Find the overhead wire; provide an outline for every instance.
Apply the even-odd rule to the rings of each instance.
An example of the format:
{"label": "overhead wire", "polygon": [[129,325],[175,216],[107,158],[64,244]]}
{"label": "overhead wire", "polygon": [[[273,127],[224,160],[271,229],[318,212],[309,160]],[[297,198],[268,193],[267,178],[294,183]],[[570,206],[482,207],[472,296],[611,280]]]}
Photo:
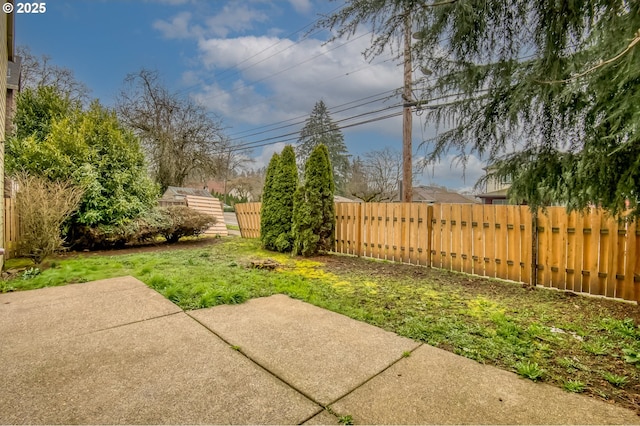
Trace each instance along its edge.
{"label": "overhead wire", "polygon": [[[255,133],[246,134],[241,137],[231,138],[231,140],[238,140],[245,137],[254,136],[290,127],[304,123],[309,116],[307,113],[299,116],[289,119],[247,130],[227,135],[230,136],[235,136],[249,132],[253,132]],[[353,101],[348,102],[340,105],[328,108],[335,114],[364,106],[390,98],[390,93],[395,91],[398,89],[393,89],[383,92]],[[351,104],[367,100],[369,101],[354,105]],[[295,122],[284,125],[284,124],[295,120]],[[339,109],[348,105],[351,107]],[[369,98],[377,97],[372,100],[368,100]],[[280,124],[283,124],[278,127],[272,127]],[[270,129],[257,131],[265,128],[269,128]]]}
{"label": "overhead wire", "polygon": [[[281,139],[287,137],[295,135],[299,135],[299,131],[297,129],[296,131],[265,138],[255,141],[248,142],[235,145],[232,147],[234,151],[238,150],[242,150],[251,149],[262,145],[255,145],[264,142],[270,141],[277,140],[277,142],[271,142],[276,143],[281,141]],[[399,104],[388,106],[387,107],[372,111],[370,111],[358,114],[338,120],[333,121],[335,124],[340,123],[369,115],[375,114],[403,106],[400,102]],[[351,126],[345,126],[341,128],[347,128]],[[230,150],[224,150],[225,153]],[[297,136],[295,139],[298,140]]]}

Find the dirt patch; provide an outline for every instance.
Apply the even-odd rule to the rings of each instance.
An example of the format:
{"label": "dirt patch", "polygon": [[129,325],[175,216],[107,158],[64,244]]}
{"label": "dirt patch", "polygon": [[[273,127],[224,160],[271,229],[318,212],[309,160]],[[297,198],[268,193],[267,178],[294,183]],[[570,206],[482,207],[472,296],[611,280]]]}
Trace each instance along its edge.
{"label": "dirt patch", "polygon": [[485,295],[493,297],[511,298],[516,297],[521,298],[529,292],[542,293],[548,301],[558,303],[567,309],[566,314],[570,317],[573,313],[585,317],[601,318],[603,314],[618,318],[632,318],[635,322],[636,326],[640,325],[640,309],[635,302],[608,299],[589,295],[540,287],[526,288],[519,283],[490,279],[434,268],[404,264],[393,263],[365,258],[340,255],[317,256],[310,259],[324,264],[327,272],[350,274],[359,274],[366,273],[378,277],[386,277],[400,280],[409,279],[428,279],[433,283],[445,286],[457,286],[469,296],[478,296]]}

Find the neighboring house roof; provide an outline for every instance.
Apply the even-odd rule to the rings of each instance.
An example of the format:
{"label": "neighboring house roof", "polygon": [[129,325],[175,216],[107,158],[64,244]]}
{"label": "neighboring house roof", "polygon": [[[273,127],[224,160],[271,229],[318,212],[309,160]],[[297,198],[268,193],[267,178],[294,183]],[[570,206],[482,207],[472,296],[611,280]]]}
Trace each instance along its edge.
{"label": "neighboring house roof", "polygon": [[475,203],[475,201],[467,197],[467,196],[438,187],[426,186],[413,187],[413,195],[412,200],[415,202],[440,203],[461,203],[468,204]]}
{"label": "neighboring house roof", "polygon": [[181,199],[187,196],[195,196],[213,198],[211,194],[205,189],[200,189],[180,187],[175,187],[169,186],[161,198],[168,199]]}
{"label": "neighboring house roof", "polygon": [[334,202],[360,202],[360,200],[354,200],[343,196],[335,195],[334,196]]}

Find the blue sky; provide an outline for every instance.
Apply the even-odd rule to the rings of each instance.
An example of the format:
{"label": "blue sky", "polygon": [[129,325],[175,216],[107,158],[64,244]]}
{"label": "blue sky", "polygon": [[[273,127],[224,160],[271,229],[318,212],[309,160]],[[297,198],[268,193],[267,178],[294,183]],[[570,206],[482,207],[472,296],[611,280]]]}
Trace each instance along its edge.
{"label": "blue sky", "polygon": [[[239,142],[265,146],[254,148],[255,166],[266,165],[271,155],[296,137],[283,135],[297,132],[317,101],[322,99],[329,108],[335,121],[348,125],[383,116],[401,110],[393,107],[400,99],[387,97],[402,84],[402,67],[389,51],[368,62],[361,54],[369,45],[371,37],[366,28],[349,39],[326,43],[330,35],[326,30],[308,32],[318,16],[340,7],[340,1],[316,0],[148,0],[144,1],[106,0],[56,0],[47,2],[47,12],[41,15],[16,14],[16,44],[29,46],[33,54],[49,54],[55,64],[72,69],[78,79],[91,88],[91,97],[98,98],[106,105],[112,106],[127,74],[146,68],[159,71],[166,86],[199,101],[223,120],[228,135]],[[401,119],[397,117],[343,129],[348,149],[353,156],[388,146],[401,151]],[[483,162],[472,156],[463,179],[463,171],[448,158],[419,175],[419,183],[435,183],[458,189],[469,189],[482,173]],[[425,153],[418,148],[420,141],[435,136],[434,126],[425,125],[421,117],[414,116],[414,159]]]}

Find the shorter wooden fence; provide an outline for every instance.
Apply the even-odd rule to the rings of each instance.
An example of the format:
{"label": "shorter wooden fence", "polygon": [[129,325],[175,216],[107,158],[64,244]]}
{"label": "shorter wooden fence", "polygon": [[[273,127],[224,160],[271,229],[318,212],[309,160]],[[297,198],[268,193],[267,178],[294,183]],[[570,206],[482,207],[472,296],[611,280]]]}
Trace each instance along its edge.
{"label": "shorter wooden fence", "polygon": [[5,259],[13,258],[18,256],[19,227],[18,220],[18,216],[16,206],[16,198],[4,198],[4,237]]}
{"label": "shorter wooden fence", "polygon": [[242,238],[260,238],[260,216],[261,202],[254,202],[252,203],[235,204],[235,211]]}
{"label": "shorter wooden fence", "polygon": [[[622,222],[594,209],[587,214],[575,212],[568,214],[563,207],[551,207],[534,215],[526,206],[455,204],[428,205],[421,203],[336,203],[335,252],[457,271],[476,275],[628,300],[640,301],[640,229],[637,222]],[[242,237],[258,238],[260,234],[260,203],[236,204],[236,212]]]}

